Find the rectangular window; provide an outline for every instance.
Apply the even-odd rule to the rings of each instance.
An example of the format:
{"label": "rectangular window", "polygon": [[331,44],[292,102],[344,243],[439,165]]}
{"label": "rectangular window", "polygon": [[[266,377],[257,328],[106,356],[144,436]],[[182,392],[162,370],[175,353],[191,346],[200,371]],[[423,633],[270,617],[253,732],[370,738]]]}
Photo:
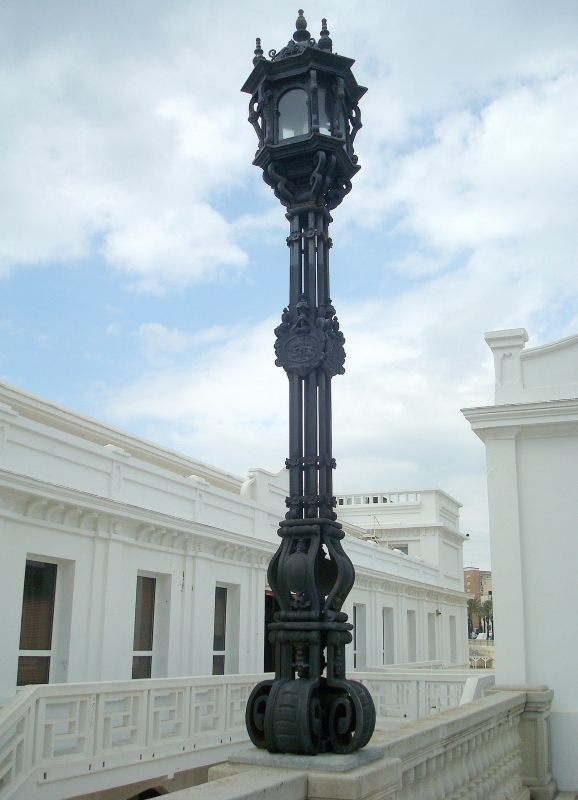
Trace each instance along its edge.
{"label": "rectangular window", "polygon": [[151,577],[137,576],[137,582],[135,612],[132,679],[150,678],[152,673],[153,640],[156,585],[156,579]]}
{"label": "rectangular window", "polygon": [[408,662],[413,662],[417,661],[417,641],[416,618],[416,612],[412,610],[407,610],[407,644]]}
{"label": "rectangular window", "polygon": [[385,665],[394,663],[394,627],[393,608],[389,607],[384,607],[382,611],[382,642],[383,656],[382,663]]}
{"label": "rectangular window", "polygon": [[225,675],[226,635],[227,601],[227,587],[216,586],[215,591],[214,624],[213,649],[213,667],[212,674],[217,675]]}
{"label": "rectangular window", "polygon": [[436,626],[436,613],[428,613],[428,661],[435,661],[437,657]]}
{"label": "rectangular window", "polygon": [[26,561],[23,596],[17,682],[17,686],[46,683],[49,681],[56,585],[57,565],[33,561]]}
{"label": "rectangular window", "polygon": [[457,663],[457,638],[456,621],[456,617],[452,615],[449,617],[450,639],[450,659],[451,663]]}

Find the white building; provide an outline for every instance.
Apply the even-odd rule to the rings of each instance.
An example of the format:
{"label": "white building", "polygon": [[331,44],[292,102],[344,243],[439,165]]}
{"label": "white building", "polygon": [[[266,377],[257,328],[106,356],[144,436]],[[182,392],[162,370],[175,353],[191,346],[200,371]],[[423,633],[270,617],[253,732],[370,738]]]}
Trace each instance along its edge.
{"label": "white building", "polygon": [[495,406],[465,409],[464,414],[486,446],[491,543],[494,616],[496,631],[496,682],[502,684],[546,684],[554,690],[551,720],[554,776],[561,790],[578,791],[578,679],[576,675],[576,647],[572,613],[577,596],[578,518],[578,335],[538,347],[524,349],[529,336],[524,329],[489,332],[485,337],[494,355],[496,383]]}
{"label": "white building", "polygon": [[[0,384],[0,637],[0,697],[13,696],[18,683],[114,681],[136,678],[262,672],[265,657],[266,573],[268,561],[278,545],[277,527],[285,511],[286,471],[275,474],[256,469],[245,479],[205,464],[5,384]],[[344,543],[356,569],[357,579],[345,609],[356,621],[355,653],[349,653],[350,668],[398,664],[451,666],[468,664],[465,597],[461,585],[461,536],[458,530],[458,504],[438,491],[420,493],[396,513],[408,523],[397,529],[408,543],[408,555],[367,539],[347,507],[337,507],[350,533]],[[381,514],[382,526],[397,525],[392,503]]]}
{"label": "white building", "polygon": [[337,495],[337,511],[346,531],[353,532],[352,525],[364,529],[364,538],[378,541],[388,547],[409,556],[413,559],[435,565],[442,572],[444,585],[459,590],[463,588],[463,563],[462,546],[466,538],[459,530],[459,511],[461,504],[440,489],[396,492],[367,492],[354,495]]}

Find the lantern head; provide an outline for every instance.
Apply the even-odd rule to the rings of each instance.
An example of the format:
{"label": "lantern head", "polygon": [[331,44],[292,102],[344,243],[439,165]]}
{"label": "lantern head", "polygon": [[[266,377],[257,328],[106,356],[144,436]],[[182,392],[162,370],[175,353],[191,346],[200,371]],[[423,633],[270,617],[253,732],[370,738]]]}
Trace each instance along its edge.
{"label": "lantern head", "polygon": [[312,203],[325,206],[329,210],[336,207],[351,188],[351,178],[359,169],[353,145],[361,121],[358,102],[367,90],[357,83],[351,70],[354,60],[334,53],[325,18],[317,41],[310,36],[301,9],[292,38],[281,51],[269,50],[269,59],[265,58],[259,38],[255,49],[254,68],[241,90],[250,94],[249,119],[258,135],[258,149],[253,163],[263,169],[263,178],[274,190],[280,201],[289,208]]}

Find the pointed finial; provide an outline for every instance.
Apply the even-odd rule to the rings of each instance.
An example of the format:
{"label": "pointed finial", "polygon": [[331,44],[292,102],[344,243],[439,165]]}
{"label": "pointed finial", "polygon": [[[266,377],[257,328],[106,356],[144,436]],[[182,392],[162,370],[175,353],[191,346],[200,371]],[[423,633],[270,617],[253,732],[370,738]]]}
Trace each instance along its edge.
{"label": "pointed finial", "polygon": [[296,22],[296,30],[293,36],[294,41],[298,42],[301,41],[307,41],[311,38],[309,33],[307,30],[307,22],[303,15],[304,13],[301,8],[298,12],[299,16]]}
{"label": "pointed finial", "polygon": [[332,41],[329,36],[329,32],[327,28],[327,21],[324,17],[322,20],[322,29],[320,33],[320,37],[318,41],[318,47],[323,50],[327,50],[332,53]]}
{"label": "pointed finial", "polygon": [[259,60],[264,58],[264,52],[261,47],[261,39],[257,37],[256,40],[256,47],[254,51],[253,65],[256,65]]}

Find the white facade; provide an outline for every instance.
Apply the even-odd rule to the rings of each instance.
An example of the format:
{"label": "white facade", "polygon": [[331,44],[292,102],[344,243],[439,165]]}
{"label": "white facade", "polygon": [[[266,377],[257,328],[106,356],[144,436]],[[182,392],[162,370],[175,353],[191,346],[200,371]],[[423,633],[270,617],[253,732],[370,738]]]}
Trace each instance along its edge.
{"label": "white facade", "polygon": [[463,587],[463,542],[467,539],[459,530],[459,511],[461,504],[440,489],[396,492],[366,492],[353,495],[337,495],[337,513],[346,530],[355,535],[354,526],[362,529],[364,538],[378,541],[390,549],[405,553],[415,562],[422,561],[436,566],[442,577],[443,585],[460,591]]}
{"label": "white facade", "polygon": [[[245,480],[4,384],[0,384],[0,642],[0,697],[10,697],[15,691],[19,656],[29,657],[35,653],[20,651],[23,588],[26,562],[57,564],[54,620],[50,650],[50,682],[115,681],[132,678],[137,576],[156,579],[152,667],[152,678],[212,674],[216,587],[227,588],[225,672],[248,674],[263,671],[266,576],[267,563],[278,546],[277,527],[285,511],[287,470],[275,474],[253,469]],[[359,537],[358,529],[344,541],[358,577],[344,610],[358,619],[356,667],[435,661],[441,666],[468,664],[465,596],[441,564],[420,561]]]}
{"label": "white facade", "polygon": [[463,410],[473,430],[486,444],[492,561],[493,601],[496,632],[496,679],[499,684],[546,684],[554,690],[552,710],[552,737],[554,776],[561,790],[578,790],[578,681],[575,664],[576,646],[571,612],[577,595],[578,529],[578,335],[535,348],[524,349],[528,336],[524,328],[488,333],[485,337],[494,354],[496,378],[496,406]]}

